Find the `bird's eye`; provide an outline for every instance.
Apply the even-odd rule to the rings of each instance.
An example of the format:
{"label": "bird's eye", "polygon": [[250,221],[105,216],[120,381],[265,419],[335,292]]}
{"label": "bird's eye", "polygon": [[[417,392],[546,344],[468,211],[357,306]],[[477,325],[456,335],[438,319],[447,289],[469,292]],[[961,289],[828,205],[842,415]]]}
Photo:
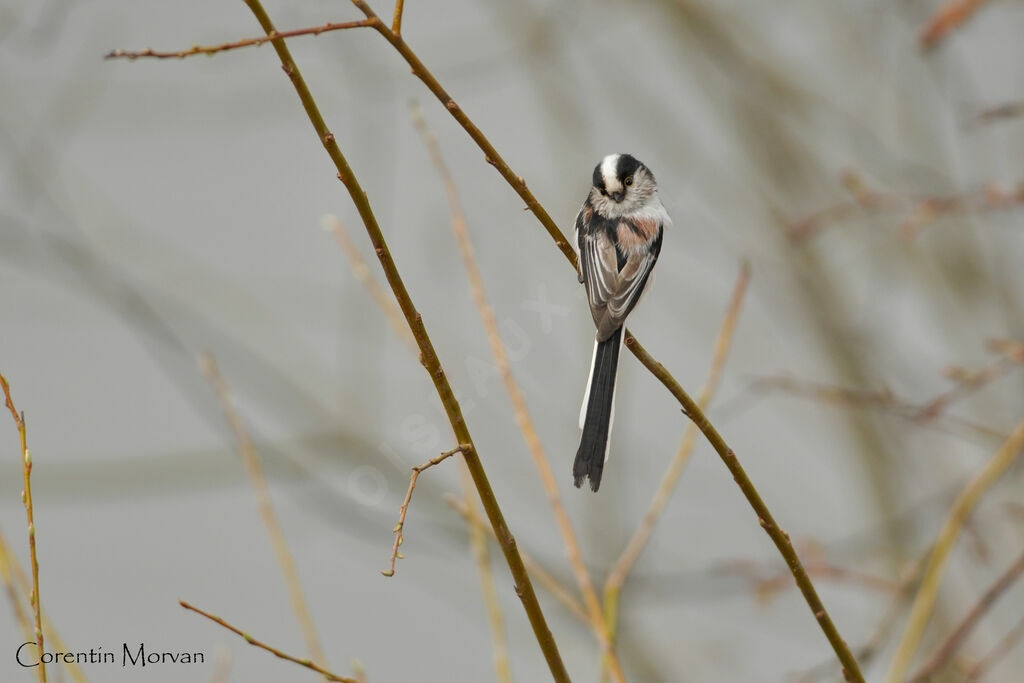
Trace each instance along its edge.
{"label": "bird's eye", "polygon": [[624,180],[624,184],[627,186],[631,186],[633,183],[633,177],[631,176],[627,176]]}

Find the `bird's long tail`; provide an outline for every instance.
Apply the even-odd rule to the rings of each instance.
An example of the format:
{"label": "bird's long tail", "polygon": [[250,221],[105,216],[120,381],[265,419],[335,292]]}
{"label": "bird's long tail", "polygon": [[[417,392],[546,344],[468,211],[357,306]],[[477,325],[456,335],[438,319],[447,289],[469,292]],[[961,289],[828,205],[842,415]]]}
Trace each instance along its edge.
{"label": "bird's long tail", "polygon": [[614,416],[614,399],[619,352],[625,328],[621,328],[604,341],[596,341],[590,374],[580,416],[580,426],[583,432],[573,468],[574,483],[577,488],[581,487],[584,479],[589,477],[591,489],[596,492],[600,485],[604,465],[607,459],[611,429]]}

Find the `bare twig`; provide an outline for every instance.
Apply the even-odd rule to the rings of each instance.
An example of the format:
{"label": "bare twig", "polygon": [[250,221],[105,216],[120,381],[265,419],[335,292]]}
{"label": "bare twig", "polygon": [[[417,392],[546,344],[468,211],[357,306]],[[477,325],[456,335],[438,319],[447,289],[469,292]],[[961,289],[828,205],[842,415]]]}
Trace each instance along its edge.
{"label": "bare twig", "polygon": [[975,121],[979,124],[985,124],[1000,120],[1010,119],[1022,116],[1024,116],[1024,101],[1014,101],[1005,103],[985,109],[975,116]]}
{"label": "bare twig", "polygon": [[[525,551],[521,551],[524,563],[530,575],[536,579],[537,583],[559,602],[575,617],[582,623],[586,625],[590,625],[590,620],[583,606],[571,591],[549,573]],[[467,508],[464,503],[450,496],[446,496],[445,501],[470,523],[472,523]],[[487,526],[487,531],[491,540],[496,541],[492,530]]]}
{"label": "bare twig", "polygon": [[947,35],[967,21],[987,0],[948,0],[930,19],[921,31],[920,40],[923,47],[927,49],[933,48],[939,44]]}
{"label": "bare twig", "polygon": [[978,370],[969,370],[958,367],[947,368],[946,375],[956,383],[953,388],[926,402],[920,409],[915,419],[920,420],[930,419],[940,414],[954,402],[962,399],[1008,373],[1012,369],[1024,363],[1024,344],[1011,340],[991,340],[988,344],[990,349],[1000,353],[1001,357]]}
{"label": "bare twig", "polygon": [[211,55],[221,52],[242,48],[262,45],[276,38],[289,38],[310,35],[316,36],[322,33],[340,30],[369,27],[374,23],[370,20],[362,20],[338,23],[327,23],[318,26],[277,33],[270,35],[252,38],[211,46],[201,46],[197,45],[184,50],[163,52],[146,49],[138,51],[114,50],[105,55],[105,59],[125,58],[131,60],[142,58],[168,59],[173,58],[185,58],[196,55]]}
{"label": "bare twig", "polygon": [[[809,575],[852,584],[875,591],[891,594],[899,594],[901,583],[868,573],[836,565],[820,559],[808,560],[805,566]],[[737,575],[749,581],[759,599],[767,600],[790,585],[791,574],[786,570],[780,571],[766,575],[757,564],[749,561],[733,561],[725,564],[719,569],[720,573]]]}
{"label": "bare twig", "polygon": [[31,640],[33,636],[33,627],[24,609],[21,598],[14,584],[12,574],[12,567],[17,560],[10,551],[2,532],[0,532],[0,578],[3,582],[16,620],[22,629],[23,633],[27,640]]}
{"label": "bare twig", "polygon": [[1024,617],[997,643],[997,645],[990,651],[969,670],[965,679],[965,683],[976,683],[997,662],[1017,645],[1024,636]]}
{"label": "bare twig", "polygon": [[[403,282],[365,192],[329,129],[284,40],[276,37],[272,42],[286,74],[290,79],[318,137],[330,156],[360,215],[387,278],[420,350],[420,360],[431,378],[459,444],[470,445],[462,454],[470,471],[485,511],[497,537],[515,582],[516,589],[553,677],[559,683],[570,680],[534,590],[475,447],[463,414],[420,316]],[[266,34],[273,37],[277,31],[259,0],[244,0]],[[394,36],[371,11],[367,18],[373,21],[374,27]]]}
{"label": "bare twig", "polygon": [[486,297],[482,276],[476,261],[454,179],[444,160],[435,136],[429,129],[418,106],[412,108],[413,122],[425,144],[447,194],[452,220],[452,227],[469,281],[474,302],[483,323],[490,348],[512,406],[517,424],[536,467],[568,556],[569,561],[584,600],[591,624],[612,675],[616,681],[624,681],[624,675],[614,650],[609,628],[605,620],[596,590],[582,556],[579,544],[561,499],[556,480],[544,449],[538,436],[523,395],[513,375],[493,311]]}
{"label": "bare twig", "polygon": [[1024,420],[1022,420],[1002,446],[971,480],[955,500],[948,516],[940,531],[926,566],[921,584],[914,601],[905,630],[896,651],[886,678],[887,683],[901,683],[905,678],[932,612],[940,583],[950,554],[961,529],[982,495],[999,479],[1024,447]]}
{"label": "bare twig", "polygon": [[[665,471],[657,489],[641,522],[619,557],[604,583],[604,601],[605,617],[614,638],[618,622],[618,606],[621,589],[629,573],[648,542],[656,524],[673,494],[695,444],[697,435],[697,425],[692,421],[687,423],[682,439],[675,455]],[[743,263],[727,310],[716,339],[708,376],[698,395],[697,403],[703,410],[710,403],[720,379],[750,276],[749,263]]]}
{"label": "bare twig", "polygon": [[403,532],[405,519],[418,476],[427,469],[441,462],[456,453],[465,453],[473,448],[468,444],[460,444],[459,446],[446,452],[422,465],[413,466],[408,489],[400,509],[399,519],[393,530],[395,537],[393,549],[390,558],[390,564],[389,569],[381,572],[384,576],[390,577],[395,574],[395,560],[403,557],[398,551],[403,542]]}
{"label": "bare twig", "polygon": [[5,403],[13,418],[19,433],[23,467],[24,487],[22,495],[27,518],[32,580],[33,585],[30,600],[34,613],[35,622],[34,631],[40,662],[38,668],[38,675],[42,683],[47,683],[45,664],[42,660],[44,649],[44,635],[42,626],[39,587],[39,572],[36,545],[33,504],[31,484],[32,457],[27,444],[26,427],[24,413],[16,410],[7,380],[0,373],[0,382],[5,398]]}
{"label": "bare twig", "polygon": [[356,679],[339,676],[319,666],[308,659],[300,659],[287,654],[254,638],[245,632],[235,627],[218,617],[194,606],[183,600],[179,600],[179,604],[184,608],[199,614],[240,636],[250,644],[266,651],[277,657],[299,665],[323,675],[327,680],[339,683],[356,683]]}
{"label": "bare twig", "polygon": [[401,35],[401,26],[404,8],[404,0],[396,0],[395,4],[392,31],[395,35]]}
{"label": "bare twig", "polygon": [[303,634],[310,655],[318,664],[326,664],[326,658],[320,644],[293,558],[276,515],[258,453],[235,406],[229,387],[221,375],[214,356],[209,353],[202,353],[199,359],[201,369],[214,391],[237,442],[238,450],[246,470],[250,485],[256,497],[260,516],[282,573],[292,608]]}
{"label": "bare twig", "polygon": [[945,665],[964,641],[982,617],[996,601],[1024,572],[1024,554],[1022,554],[982,595],[957,628],[938,646],[933,654],[908,681],[908,683],[925,683]]}
{"label": "bare twig", "polygon": [[367,291],[388,320],[397,336],[414,354],[418,352],[418,347],[394,299],[379,285],[370,272],[368,265],[360,254],[343,224],[337,216],[326,214],[323,218],[323,228],[332,234],[348,260],[355,278]]}

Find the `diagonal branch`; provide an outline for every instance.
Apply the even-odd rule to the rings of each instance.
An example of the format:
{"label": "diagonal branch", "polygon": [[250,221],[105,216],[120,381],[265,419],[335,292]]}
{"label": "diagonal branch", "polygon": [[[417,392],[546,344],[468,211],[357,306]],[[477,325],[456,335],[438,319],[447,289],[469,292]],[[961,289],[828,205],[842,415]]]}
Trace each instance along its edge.
{"label": "diagonal branch", "polygon": [[247,633],[233,626],[224,620],[192,605],[183,600],[179,600],[179,604],[184,608],[199,614],[240,636],[248,643],[272,654],[279,658],[289,661],[321,674],[329,681],[341,683],[357,683],[355,679],[336,675],[307,659],[301,659],[287,654],[254,638]]}
{"label": "diagonal branch", "polygon": [[[677,484],[694,446],[697,432],[696,424],[691,421],[687,425],[678,450],[665,472],[642,521],[606,579],[604,587],[604,603],[606,619],[610,630],[614,636],[618,619],[618,605],[621,588],[633,566],[645,547]],[[728,353],[739,312],[750,277],[749,264],[744,263],[724,319],[716,340],[709,375],[698,396],[698,406],[706,409],[716,389]]]}
{"label": "diagonal branch", "polygon": [[1004,592],[1024,573],[1024,554],[1022,554],[985,592],[956,629],[938,646],[930,659],[909,679],[908,683],[924,683],[940,670],[952,656],[971,632],[981,618]]}
{"label": "diagonal branch", "polygon": [[[492,489],[456,398],[419,314],[402,280],[366,195],[325,122],[313,97],[283,39],[275,38],[272,42],[286,74],[290,79],[317,134],[332,160],[358,211],[400,307],[420,350],[420,361],[429,374],[455,434],[458,443],[469,446],[463,452],[464,461],[469,469],[484,508],[504,554],[515,582],[516,589],[554,679],[560,682],[570,681],[553,636],[547,624],[528,574]],[[244,0],[268,36],[276,35],[276,29],[258,0]],[[381,26],[378,18],[374,25]]]}
{"label": "diagonal branch", "polygon": [[1024,420],[1022,420],[1001,447],[964,488],[955,501],[941,529],[928,560],[920,587],[916,594],[906,626],[885,679],[889,683],[902,683],[913,659],[931,615],[944,571],[951,552],[961,529],[981,497],[1002,475],[1015,460],[1024,447]]}
{"label": "diagonal branch", "polygon": [[415,107],[412,112],[413,122],[421,136],[441,179],[448,197],[453,230],[470,283],[473,299],[484,326],[489,345],[514,411],[516,422],[533,459],[553,513],[573,571],[583,597],[591,624],[613,677],[617,681],[624,681],[624,675],[614,649],[608,626],[603,615],[597,592],[584,562],[578,541],[560,495],[555,477],[544,449],[538,436],[523,395],[511,371],[505,347],[492,309],[486,298],[482,276],[477,264],[455,183],[450,170],[444,160],[436,138],[427,126],[419,109]]}

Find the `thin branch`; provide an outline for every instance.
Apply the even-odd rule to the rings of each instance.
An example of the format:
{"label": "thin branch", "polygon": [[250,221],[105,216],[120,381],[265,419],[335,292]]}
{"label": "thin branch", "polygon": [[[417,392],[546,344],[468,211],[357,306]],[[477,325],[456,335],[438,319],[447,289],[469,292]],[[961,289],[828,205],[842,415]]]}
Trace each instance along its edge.
{"label": "thin branch", "polygon": [[957,628],[938,646],[933,654],[921,667],[916,674],[909,679],[908,683],[923,683],[939,672],[962,644],[981,618],[997,600],[1024,572],[1024,553],[987,589]]}
{"label": "thin branch", "polygon": [[[664,473],[657,489],[641,522],[619,557],[604,583],[604,598],[605,618],[614,637],[618,622],[618,606],[621,589],[629,573],[647,544],[676,487],[696,442],[697,428],[695,422],[688,422],[676,453]],[[697,403],[703,410],[708,405],[717,388],[728,353],[738,317],[750,277],[749,264],[745,262],[742,266],[728,307],[716,339],[708,376],[698,396]]]}
{"label": "thin branch", "polygon": [[1016,646],[1024,636],[1024,617],[999,641],[999,643],[969,670],[964,683],[976,683],[996,663]]}
{"label": "thin branch", "polygon": [[961,529],[982,495],[996,482],[1013,462],[1024,447],[1024,420],[1022,420],[1006,441],[958,495],[939,533],[928,561],[921,584],[914,601],[905,630],[896,651],[885,680],[889,683],[901,683],[906,676],[932,612],[942,577],[949,557]]}
{"label": "thin branch", "polygon": [[471,477],[464,463],[460,463],[459,472],[460,483],[471,552],[477,567],[480,578],[482,596],[488,619],[489,630],[491,635],[493,658],[497,683],[512,683],[512,678],[508,654],[508,647],[503,615],[490,561],[488,539],[484,524],[478,513],[476,499]]}
{"label": "thin branch", "polygon": [[293,558],[276,515],[258,453],[237,410],[228,386],[221,374],[213,354],[202,353],[199,360],[202,371],[215,393],[237,442],[237,446],[252,489],[256,497],[260,516],[282,573],[292,608],[303,634],[310,655],[317,663],[326,664],[326,658],[320,644]]}
{"label": "thin branch", "polygon": [[406,495],[400,507],[399,519],[393,530],[395,537],[393,548],[390,558],[389,570],[380,572],[385,576],[390,577],[394,575],[396,559],[405,559],[399,552],[399,548],[402,544],[404,539],[403,534],[404,524],[409,504],[419,475],[428,468],[438,464],[456,453],[463,453],[464,456],[473,447],[468,444],[460,444],[459,446],[446,452],[422,465],[413,466],[409,484]]}
{"label": "thin branch", "polygon": [[24,609],[21,598],[14,584],[12,574],[12,566],[16,561],[7,544],[2,532],[0,532],[0,578],[3,582],[16,620],[21,627],[26,640],[31,640],[33,636],[33,627]]}
{"label": "thin branch", "polygon": [[840,175],[840,183],[853,195],[851,199],[813,213],[791,224],[788,231],[789,237],[795,242],[805,242],[826,227],[850,216],[865,213],[901,213],[904,217],[898,228],[907,239],[912,239],[925,227],[941,216],[979,211],[1006,210],[1024,205],[1024,183],[1009,192],[993,184],[978,191],[947,195],[904,195],[872,189],[855,171],[848,169]]}
{"label": "thin branch", "polygon": [[582,595],[591,623],[613,678],[617,681],[624,681],[624,675],[613,647],[612,637],[604,617],[598,595],[583,559],[579,544],[562,501],[554,474],[529,412],[525,399],[511,371],[505,347],[492,309],[487,299],[481,273],[476,260],[454,178],[443,158],[436,137],[429,129],[418,107],[414,105],[411,112],[414,125],[422,138],[447,194],[451,216],[452,227],[469,281],[473,299],[483,324],[491,351],[514,412],[515,420],[536,467],[568,556],[569,562]]}
{"label": "thin branch", "polygon": [[[590,625],[590,620],[583,606],[571,591],[548,572],[525,551],[520,551],[525,565],[529,573],[537,582],[544,589],[582,623],[586,625]],[[445,496],[445,502],[458,512],[466,521],[472,523],[467,508],[464,503],[450,496]],[[492,541],[498,541],[488,526],[486,530]]]}
{"label": "thin branch", "polygon": [[1024,101],[1014,101],[1005,103],[989,108],[985,109],[977,114],[974,119],[977,124],[986,124],[1001,120],[1011,119],[1024,116]]}
{"label": "thin branch", "polygon": [[[420,349],[420,360],[431,379],[459,443],[471,446],[462,453],[486,513],[497,537],[515,582],[516,589],[553,677],[559,683],[570,681],[552,634],[546,622],[531,582],[488,479],[459,405],[425,327],[396,267],[367,196],[329,129],[284,40],[276,37],[272,42],[286,74],[290,79],[318,137],[330,156],[359,213],[391,287]],[[275,36],[276,30],[259,0],[244,0],[268,36]],[[371,11],[367,18],[373,21],[373,27],[393,35]]]}
{"label": "thin branch", "polygon": [[915,419],[926,420],[941,414],[949,405],[966,397],[1005,375],[1011,370],[1024,363],[1024,344],[1011,340],[992,340],[987,343],[991,350],[1001,353],[1002,357],[976,371],[958,367],[947,368],[946,375],[955,382],[955,386],[947,392],[941,394],[927,402],[921,407]]}
{"label": "thin branch", "polygon": [[319,666],[308,659],[300,659],[287,654],[254,638],[243,631],[235,627],[218,617],[194,606],[183,600],[179,600],[179,604],[184,608],[199,614],[240,636],[250,644],[266,651],[280,658],[299,665],[323,675],[327,680],[339,683],[356,683],[356,679],[339,676]]}
{"label": "thin branch", "polygon": [[811,611],[843,666],[843,675],[849,681],[863,683],[863,676],[851,651],[838,632],[794,548],[787,533],[779,527],[756,488],[750,480],[735,454],[710,422],[696,403],[661,364],[653,359],[627,329],[625,343],[652,372],[681,404],[683,411],[701,430],[732,474],[735,481],[758,517],[759,523],[771,539],[784,559]]}
{"label": "thin branch", "polygon": [[401,35],[401,26],[404,8],[404,0],[396,0],[395,4],[392,31],[395,35]]}
{"label": "thin branch", "polygon": [[[5,584],[7,584],[7,576],[4,572],[4,563],[7,563],[6,569],[13,579],[14,584],[8,590],[9,596],[11,590],[15,589],[19,590],[26,600],[31,600],[32,584],[2,534],[0,534],[0,575],[4,575]],[[40,610],[43,632],[55,651],[62,652],[67,652],[71,651],[57,633],[44,610]],[[82,670],[75,661],[67,662],[61,660],[62,663],[76,683],[87,683]],[[30,638],[32,633],[32,626],[24,615],[19,599],[15,609],[17,621],[23,622],[23,626]],[[14,601],[16,594],[11,596]]]}
{"label": "thin branch", "polygon": [[362,257],[345,227],[338,217],[333,215],[324,215],[323,220],[323,228],[334,236],[336,241],[348,260],[354,277],[367,291],[372,299],[388,320],[397,336],[414,354],[418,353],[418,347],[394,299],[379,285],[370,272],[368,265]]}
{"label": "thin branch", "polygon": [[920,35],[920,42],[925,49],[930,49],[935,47],[954,30],[964,24],[987,0],[950,0],[941,7],[930,19],[923,28]]}
{"label": "thin branch", "polygon": [[289,38],[310,35],[316,36],[322,33],[340,30],[369,27],[374,23],[370,20],[362,20],[338,23],[327,23],[318,26],[288,31],[211,46],[202,46],[196,45],[188,49],[176,51],[156,51],[148,48],[140,51],[128,51],[120,49],[116,49],[105,55],[104,59],[112,59],[123,58],[131,60],[142,58],[168,59],[173,58],[181,59],[196,55],[211,55],[221,52],[242,48],[262,45],[277,38]]}
{"label": "thin branch", "polygon": [[33,586],[29,601],[33,609],[35,621],[34,630],[39,658],[38,674],[42,683],[47,683],[45,665],[42,661],[44,651],[44,634],[42,626],[39,585],[39,572],[36,545],[33,504],[31,485],[32,458],[27,444],[26,427],[24,415],[16,410],[7,380],[0,373],[0,382],[5,398],[5,403],[13,418],[19,433],[23,467],[24,488],[22,494],[27,518],[32,581]]}
{"label": "thin branch", "polygon": [[[805,566],[809,575],[859,586],[874,591],[895,595],[900,594],[901,583],[868,573],[843,567],[820,559],[813,559],[806,562]],[[790,585],[791,576],[787,570],[773,572],[767,575],[756,563],[744,559],[725,563],[716,570],[717,574],[734,575],[749,581],[759,600],[767,601]]]}

